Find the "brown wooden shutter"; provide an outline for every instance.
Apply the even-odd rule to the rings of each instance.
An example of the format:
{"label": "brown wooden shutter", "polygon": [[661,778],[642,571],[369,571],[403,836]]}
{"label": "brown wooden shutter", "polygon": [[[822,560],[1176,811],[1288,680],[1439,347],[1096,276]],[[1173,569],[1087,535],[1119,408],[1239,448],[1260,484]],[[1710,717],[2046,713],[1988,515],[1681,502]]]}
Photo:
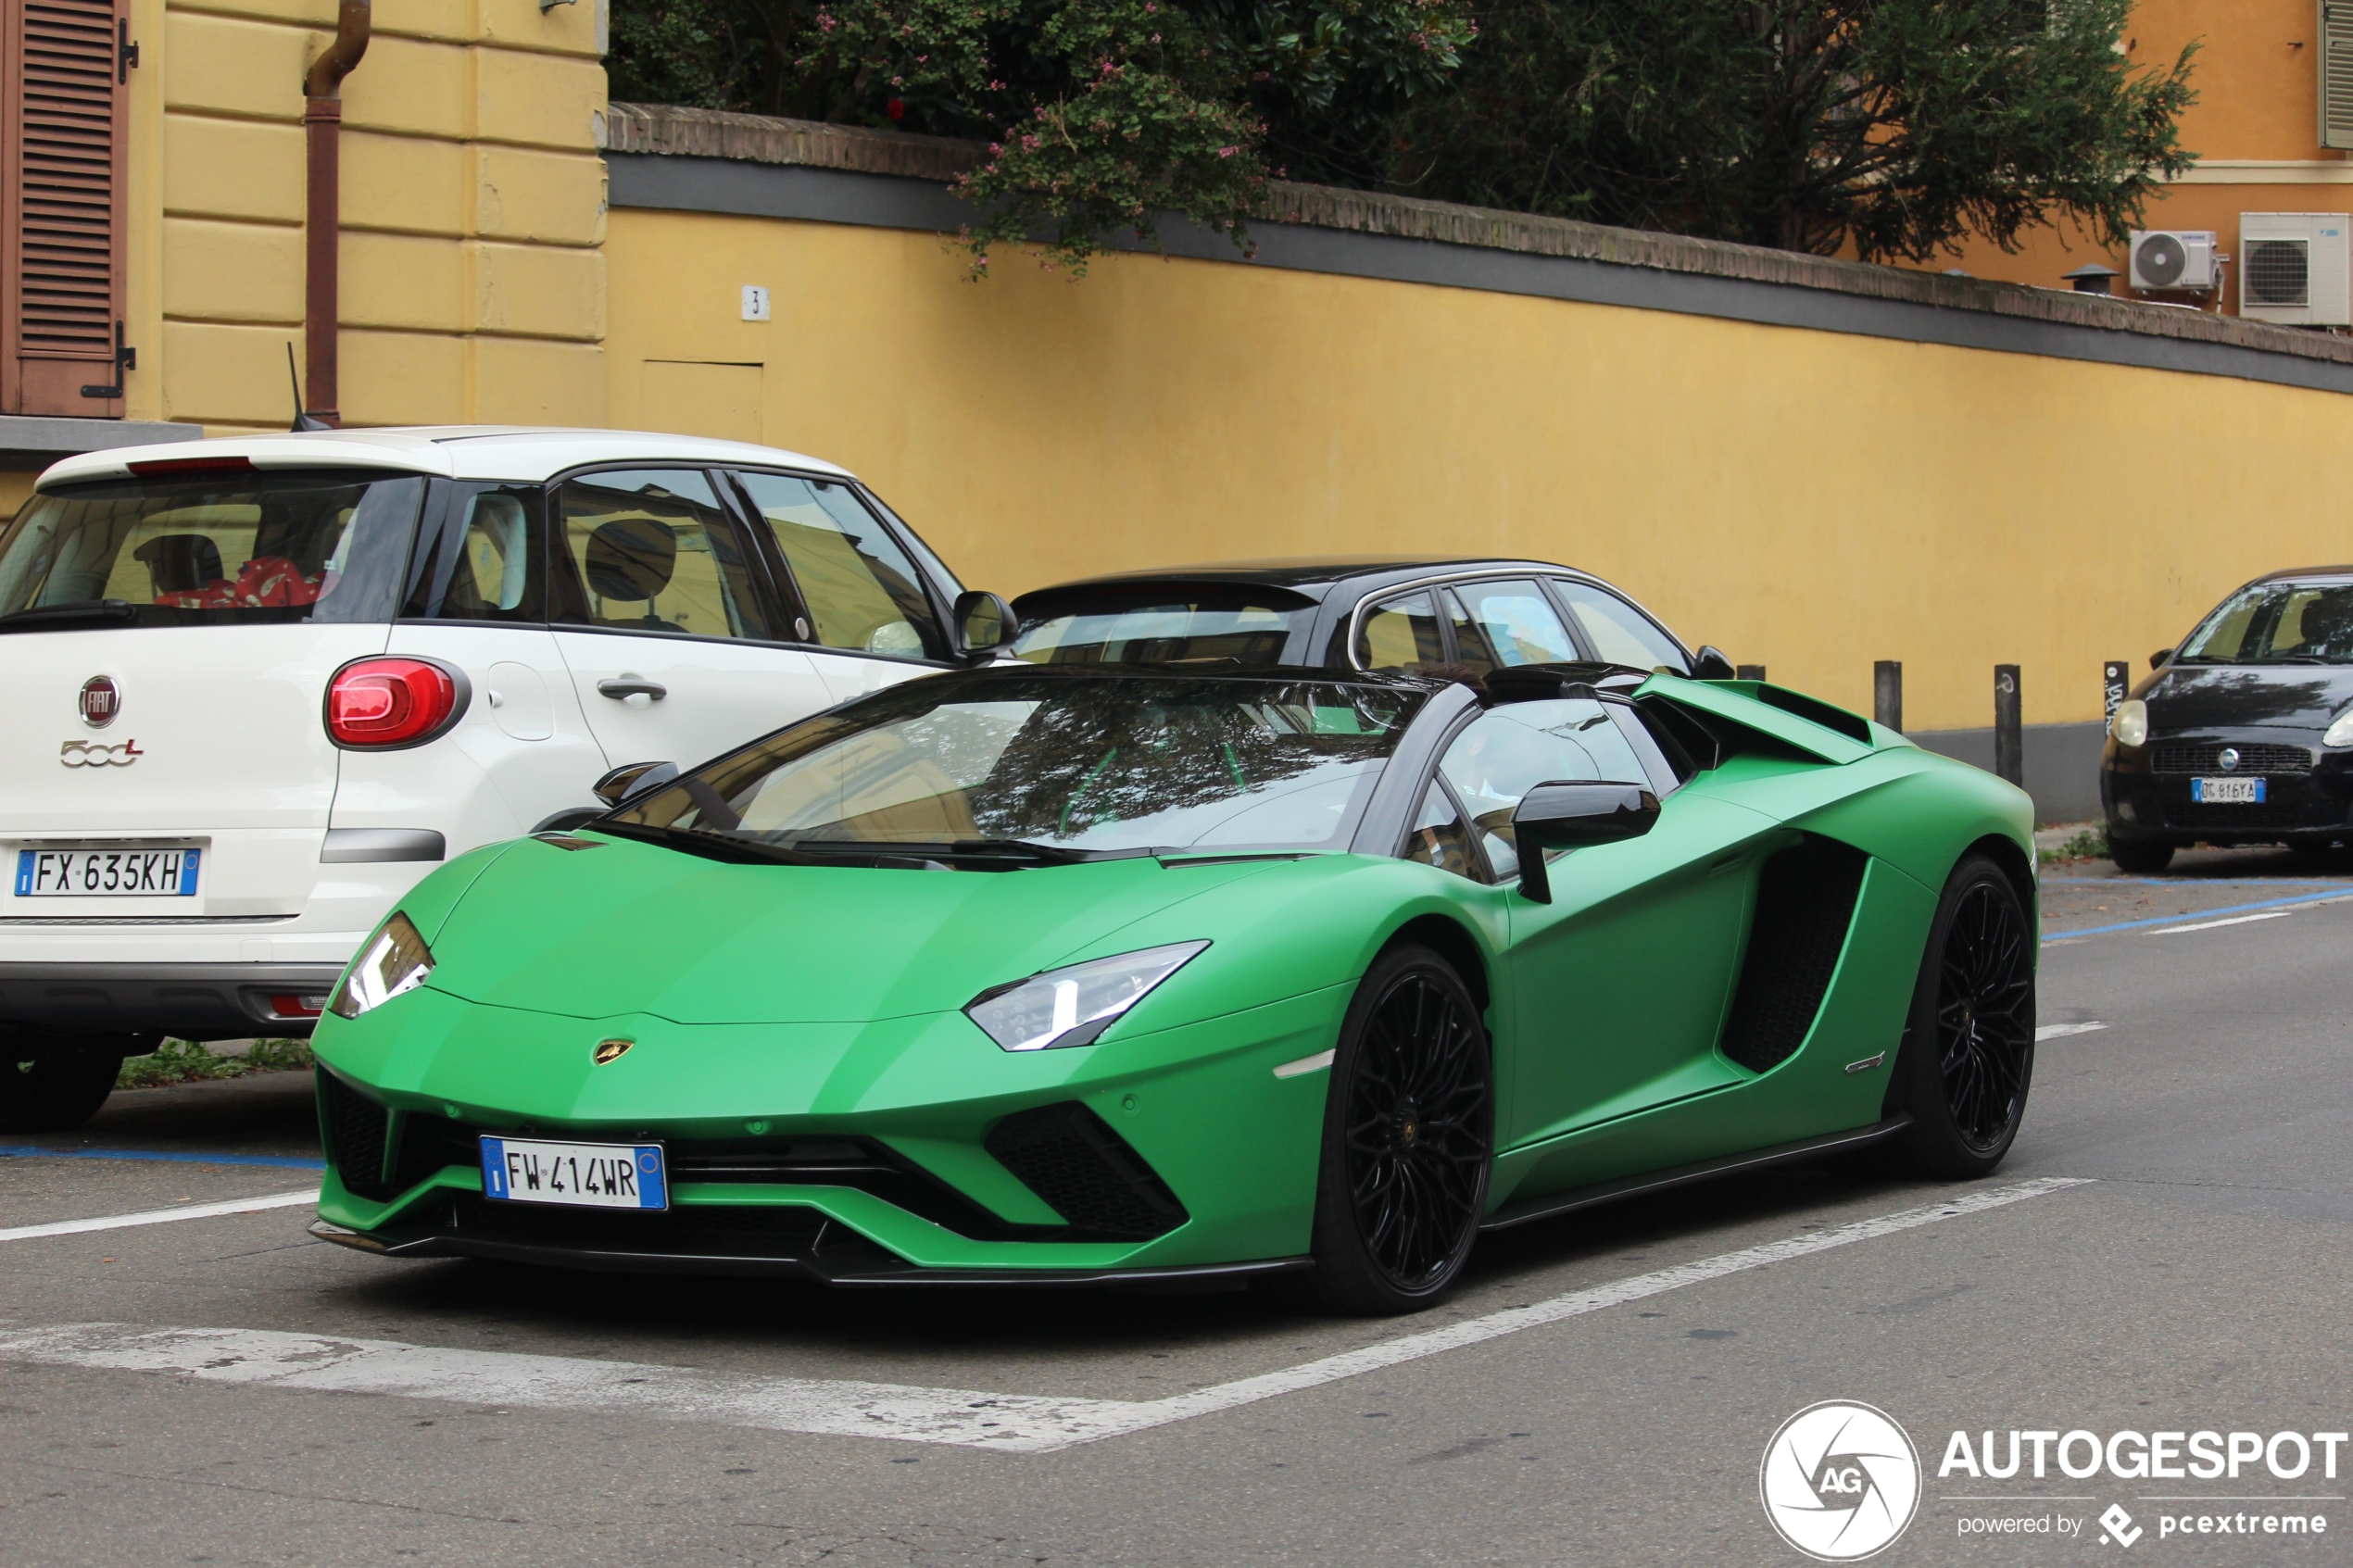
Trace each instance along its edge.
{"label": "brown wooden shutter", "polygon": [[128,0],[0,0],[0,413],[120,417],[119,352],[124,313],[128,73],[124,51]]}

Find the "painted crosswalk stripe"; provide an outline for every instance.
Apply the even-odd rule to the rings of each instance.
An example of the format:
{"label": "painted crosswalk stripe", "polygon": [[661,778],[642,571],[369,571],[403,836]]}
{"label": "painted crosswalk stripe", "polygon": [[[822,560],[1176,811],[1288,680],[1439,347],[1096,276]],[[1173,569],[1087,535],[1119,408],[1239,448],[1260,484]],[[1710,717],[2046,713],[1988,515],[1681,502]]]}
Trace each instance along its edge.
{"label": "painted crosswalk stripe", "polygon": [[0,1360],[180,1374],[203,1380],[303,1390],[375,1394],[503,1408],[580,1410],[822,1435],[864,1436],[1032,1453],[1054,1451],[1291,1394],[1716,1279],[1984,1211],[2085,1184],[2054,1176],[1964,1193],[1947,1199],[1580,1289],[1271,1373],[1151,1401],[1125,1401],[711,1372],[689,1368],[518,1353],[442,1348],[398,1342],[272,1331],[86,1323],[47,1326],[0,1325]]}
{"label": "painted crosswalk stripe", "polygon": [[311,1188],[213,1203],[183,1205],[167,1209],[89,1219],[0,1229],[0,1242],[79,1234],[245,1213],[273,1209],[312,1205],[319,1200],[319,1188]]}
{"label": "painted crosswalk stripe", "polygon": [[2105,1022],[2081,1022],[2044,1024],[2036,1028],[2035,1038],[2037,1043],[2053,1039],[2105,1030],[2109,1026]]}

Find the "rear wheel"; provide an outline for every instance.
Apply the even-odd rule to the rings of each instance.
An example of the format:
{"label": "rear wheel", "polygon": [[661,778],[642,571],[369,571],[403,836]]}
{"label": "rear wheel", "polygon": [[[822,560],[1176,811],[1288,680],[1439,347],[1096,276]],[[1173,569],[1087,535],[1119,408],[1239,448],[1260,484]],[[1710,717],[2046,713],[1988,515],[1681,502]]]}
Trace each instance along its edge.
{"label": "rear wheel", "polygon": [[2034,1053],[2034,941],[2021,900],[2007,874],[1990,859],[1975,855],[1964,859],[1949,878],[1931,932],[1907,1031],[1897,1061],[1899,1104],[1913,1119],[1896,1148],[1900,1162],[1920,1176],[1970,1180],[1993,1173],[2015,1139],[2029,1093]]}
{"label": "rear wheel", "polygon": [[31,1133],[62,1131],[80,1126],[97,1111],[112,1092],[129,1042],[71,1043],[44,1040],[35,1046],[21,1042],[0,1043],[0,1132]]}
{"label": "rear wheel", "polygon": [[2111,859],[2120,871],[2134,874],[2153,874],[2166,870],[2175,854],[2175,845],[2166,841],[2121,839],[2111,836],[2109,843]]}
{"label": "rear wheel", "polygon": [[1367,1316],[1421,1311],[1443,1298],[1469,1255],[1485,1203],[1492,1149],[1493,1096],[1489,1044],[1476,1005],[1456,972],[1432,950],[1403,945],[1382,954],[1360,985],[1342,1024],[1328,1086],[1312,1249],[1317,1265],[1309,1290],[1328,1310]]}

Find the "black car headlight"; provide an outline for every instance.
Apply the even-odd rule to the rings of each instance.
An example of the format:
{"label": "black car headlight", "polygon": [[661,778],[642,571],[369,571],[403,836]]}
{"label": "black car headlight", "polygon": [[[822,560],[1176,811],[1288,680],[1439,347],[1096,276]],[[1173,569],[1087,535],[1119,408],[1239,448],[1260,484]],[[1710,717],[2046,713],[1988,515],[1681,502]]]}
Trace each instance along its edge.
{"label": "black car headlight", "polygon": [[2110,733],[2120,746],[2136,748],[2147,744],[2149,729],[2148,710],[2145,700],[2134,698],[2120,703],[2111,721]]}
{"label": "black car headlight", "polygon": [[2348,709],[2346,712],[2335,719],[2324,733],[2322,739],[2324,746],[2334,747],[2353,746],[2353,709]]}
{"label": "black car headlight", "polygon": [[352,1020],[403,993],[421,986],[434,968],[434,958],[421,935],[404,913],[395,912],[344,976],[330,1001],[328,1010],[338,1016]]}
{"label": "black car headlight", "polygon": [[1025,1051],[1088,1045],[1160,984],[1212,944],[1205,940],[1153,947],[1046,972],[984,991],[963,1010],[1005,1051]]}

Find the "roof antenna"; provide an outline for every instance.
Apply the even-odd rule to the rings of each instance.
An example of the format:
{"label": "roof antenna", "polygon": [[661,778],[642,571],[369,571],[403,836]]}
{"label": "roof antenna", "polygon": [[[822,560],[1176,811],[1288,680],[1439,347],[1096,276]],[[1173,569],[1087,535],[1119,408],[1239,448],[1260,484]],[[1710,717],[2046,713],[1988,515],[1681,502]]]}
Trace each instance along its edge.
{"label": "roof antenna", "polygon": [[296,366],[293,345],[289,340],[286,345],[290,382],[293,391],[295,416],[290,431],[295,433],[325,432],[333,428],[311,417],[304,408],[299,380]]}

